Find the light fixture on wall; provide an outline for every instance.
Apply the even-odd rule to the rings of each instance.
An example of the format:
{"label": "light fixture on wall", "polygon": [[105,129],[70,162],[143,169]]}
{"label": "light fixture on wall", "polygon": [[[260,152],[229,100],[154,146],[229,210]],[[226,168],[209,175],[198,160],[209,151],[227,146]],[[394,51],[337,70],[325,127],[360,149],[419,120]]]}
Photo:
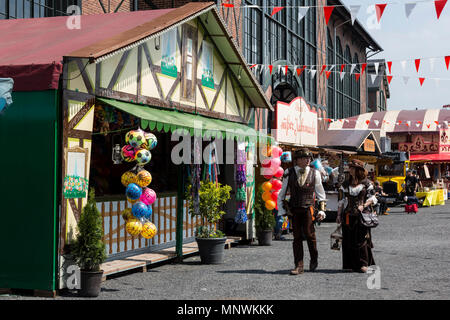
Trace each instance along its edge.
{"label": "light fixture on wall", "polygon": [[[155,49],[158,50],[160,49],[160,42],[161,40],[159,35],[157,38],[154,38]],[[158,44],[157,42],[158,39]]]}
{"label": "light fixture on wall", "polygon": [[116,142],[118,137],[119,141],[121,140],[121,136],[119,135],[114,135],[112,138],[113,144],[112,153],[112,158],[113,164],[121,164],[122,162],[121,150],[120,143],[116,143],[113,142],[116,140]]}

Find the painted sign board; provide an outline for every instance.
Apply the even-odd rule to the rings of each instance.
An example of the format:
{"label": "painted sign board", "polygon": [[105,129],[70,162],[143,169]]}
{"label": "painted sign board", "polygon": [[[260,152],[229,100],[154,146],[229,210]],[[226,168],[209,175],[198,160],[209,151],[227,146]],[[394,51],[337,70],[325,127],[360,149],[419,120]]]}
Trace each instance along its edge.
{"label": "painted sign board", "polygon": [[369,152],[374,152],[376,151],[375,146],[375,142],[374,140],[366,139],[364,142],[363,149],[364,151]]}
{"label": "painted sign board", "polygon": [[439,152],[442,153],[450,153],[450,129],[448,128],[441,128],[440,131],[439,148]]}
{"label": "painted sign board", "polygon": [[297,97],[290,103],[277,102],[276,111],[276,130],[275,137],[278,142],[282,143],[305,146],[317,146],[318,142],[318,124],[317,113],[313,111],[302,97]]}

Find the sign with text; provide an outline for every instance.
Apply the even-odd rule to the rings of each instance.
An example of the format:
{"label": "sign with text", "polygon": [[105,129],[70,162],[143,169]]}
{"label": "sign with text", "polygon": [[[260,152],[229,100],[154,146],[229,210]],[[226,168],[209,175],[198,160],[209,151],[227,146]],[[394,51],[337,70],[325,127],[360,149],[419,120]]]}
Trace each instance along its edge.
{"label": "sign with text", "polygon": [[276,140],[280,143],[285,143],[297,145],[313,146],[317,146],[318,141],[317,114],[316,112],[311,110],[305,100],[301,97],[297,97],[289,104],[281,102],[277,102],[276,111]]}
{"label": "sign with text", "polygon": [[439,151],[441,153],[450,153],[450,129],[446,128],[441,128],[440,131]]}

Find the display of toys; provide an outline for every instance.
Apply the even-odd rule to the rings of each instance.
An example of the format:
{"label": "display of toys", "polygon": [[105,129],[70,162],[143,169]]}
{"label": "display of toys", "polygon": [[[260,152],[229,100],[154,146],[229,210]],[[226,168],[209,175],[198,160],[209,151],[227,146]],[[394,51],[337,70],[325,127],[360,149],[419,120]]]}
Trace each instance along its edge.
{"label": "display of toys", "polygon": [[157,139],[155,135],[151,133],[144,133],[145,138],[146,142],[141,146],[149,150],[153,150],[157,145]]}
{"label": "display of toys", "polygon": [[140,220],[135,218],[129,218],[126,224],[126,230],[130,235],[135,236],[139,235],[141,232],[143,228],[143,226]]}
{"label": "display of toys", "polygon": [[266,183],[265,181],[262,185],[262,189],[267,192],[269,192],[272,188],[272,183],[268,181]]}
{"label": "display of toys", "polygon": [[127,186],[126,193],[127,198],[131,200],[136,200],[140,198],[142,194],[142,189],[136,184],[132,183]]}
{"label": "display of toys", "polygon": [[130,171],[128,171],[124,173],[121,178],[121,182],[123,186],[127,187],[129,184],[134,183],[136,184],[137,182],[137,175]]}
{"label": "display of toys", "polygon": [[151,152],[145,149],[140,149],[136,154],[135,159],[138,163],[138,164],[142,166],[150,162],[151,158]]}
{"label": "display of toys", "polygon": [[142,144],[146,143],[145,135],[144,131],[140,130],[132,130],[126,134],[126,138],[125,139],[127,144],[131,145],[133,148],[137,148],[141,147]]}
{"label": "display of toys", "polygon": [[276,204],[273,200],[269,200],[265,202],[265,206],[268,210],[272,210],[276,208]]}
{"label": "display of toys", "polygon": [[157,227],[153,223],[148,221],[143,224],[141,234],[144,238],[149,239],[153,238],[156,235],[157,231]]}
{"label": "display of toys", "polygon": [[140,201],[147,205],[150,205],[154,203],[156,199],[156,195],[155,191],[149,188],[144,188],[144,189],[140,198]]}
{"label": "display of toys", "polygon": [[145,170],[141,170],[136,176],[136,184],[137,184],[141,187],[146,187],[151,183],[152,179],[151,173]]}
{"label": "display of toys", "polygon": [[272,199],[272,193],[271,195],[270,191],[265,191],[264,193],[263,191],[262,198],[265,201],[267,201]]}
{"label": "display of toys", "polygon": [[133,214],[132,213],[131,208],[126,208],[128,209],[123,210],[121,214],[122,214],[122,218],[126,221],[127,221],[131,218],[133,218]]}
{"label": "display of toys", "polygon": [[136,202],[132,207],[132,212],[133,216],[139,219],[142,218],[146,218],[146,217],[151,215],[151,213],[149,213],[149,207],[145,204],[141,202]]}
{"label": "display of toys", "polygon": [[124,145],[126,146],[122,147],[121,152],[122,159],[127,162],[131,162],[135,160],[136,152],[136,150],[130,145]]}

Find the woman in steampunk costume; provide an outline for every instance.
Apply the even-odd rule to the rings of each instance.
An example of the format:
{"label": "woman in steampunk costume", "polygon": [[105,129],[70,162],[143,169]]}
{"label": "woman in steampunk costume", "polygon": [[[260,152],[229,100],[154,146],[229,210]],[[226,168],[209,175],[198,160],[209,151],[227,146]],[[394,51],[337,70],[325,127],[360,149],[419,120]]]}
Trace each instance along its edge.
{"label": "woman in steampunk costume", "polygon": [[[315,228],[313,222],[315,220],[314,211],[315,198],[320,202],[320,210],[318,213],[318,220],[323,220],[325,217],[325,192],[323,186],[320,172],[310,166],[312,155],[308,149],[302,149],[295,152],[293,158],[294,166],[286,170],[283,177],[283,183],[278,198],[278,215],[284,215],[287,208],[291,216],[294,237],[293,246],[294,260],[295,268],[291,272],[292,275],[297,275],[303,273],[303,258],[304,254],[303,247],[303,240],[306,240],[311,258],[310,263],[310,271],[315,271],[318,265],[318,254],[316,242]],[[285,207],[285,198],[288,189],[290,192],[290,198],[286,209]]]}
{"label": "woman in steampunk costume", "polygon": [[373,206],[378,202],[375,196],[374,187],[371,181],[367,179],[367,172],[364,168],[364,162],[354,159],[349,164],[349,175],[342,185],[341,190],[344,194],[344,198],[340,201],[338,210],[337,223],[342,225],[342,241],[343,269],[366,273],[368,271],[368,267],[375,264],[372,252],[373,246],[371,232],[370,228],[365,227],[361,222],[360,212],[364,210],[373,210]]}

